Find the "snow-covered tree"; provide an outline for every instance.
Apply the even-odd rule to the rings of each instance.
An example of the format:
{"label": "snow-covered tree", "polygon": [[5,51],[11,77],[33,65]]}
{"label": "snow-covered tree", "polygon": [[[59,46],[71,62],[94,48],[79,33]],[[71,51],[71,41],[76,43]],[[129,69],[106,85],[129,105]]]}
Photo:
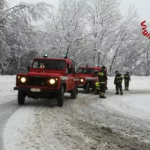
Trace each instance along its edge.
{"label": "snow-covered tree", "polygon": [[16,72],[18,72],[20,68],[21,64],[21,59],[27,54],[31,51],[35,50],[35,43],[36,39],[35,35],[36,35],[35,30],[33,30],[33,24],[32,26],[33,21],[37,21],[39,19],[43,19],[48,16],[50,15],[50,8],[52,7],[44,3],[40,3],[35,5],[20,3],[20,4],[12,8],[2,11],[2,15],[3,14],[1,18],[0,23],[3,27],[0,30],[1,37],[0,40],[0,54],[1,52],[0,59],[1,62],[0,67],[0,73],[2,74],[9,69],[10,69],[10,65],[13,61],[17,59],[17,67],[18,65]]}

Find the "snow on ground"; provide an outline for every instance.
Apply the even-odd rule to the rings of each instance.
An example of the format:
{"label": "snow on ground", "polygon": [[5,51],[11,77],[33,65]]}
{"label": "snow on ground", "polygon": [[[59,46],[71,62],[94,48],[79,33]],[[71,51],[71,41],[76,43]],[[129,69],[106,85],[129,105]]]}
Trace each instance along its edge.
{"label": "snow on ground", "polygon": [[97,108],[102,106],[100,105],[103,104],[109,108],[109,109],[112,108],[117,111],[118,111],[126,116],[136,117],[139,118],[147,120],[150,120],[150,94],[128,94],[126,91],[123,96],[117,95],[112,95],[105,100],[101,102],[98,102],[92,105]]}
{"label": "snow on ground", "polygon": [[[150,81],[150,77],[139,77],[131,76],[130,92],[125,91],[123,96],[119,95],[114,95],[115,92],[114,77],[109,77],[108,82],[108,86],[109,90],[106,93],[107,99],[99,99],[98,95],[89,94],[88,96],[80,92],[78,96],[77,100],[72,100],[67,96],[63,108],[59,108],[52,104],[48,103],[52,101],[44,100],[32,100],[27,98],[27,102],[24,106],[19,108],[10,118],[7,123],[4,129],[3,136],[4,150],[24,150],[28,149],[33,150],[43,150],[47,149],[52,150],[68,150],[84,149],[89,150],[93,149],[97,150],[101,150],[103,144],[104,145],[103,149],[107,150],[106,146],[110,147],[111,149],[120,150],[119,144],[125,148],[129,146],[140,143],[137,149],[140,150],[143,145],[142,141],[137,141],[137,143],[131,139],[127,139],[121,135],[122,142],[118,141],[120,134],[111,135],[111,130],[107,130],[110,128],[104,127],[99,127],[100,121],[103,125],[106,124],[110,125],[114,131],[123,130],[128,131],[128,134],[133,134],[138,137],[143,131],[141,138],[143,138],[146,134],[145,139],[150,137],[146,133],[149,128],[140,130],[141,126],[136,123],[132,124],[133,121],[129,120],[125,120],[119,117],[120,113],[126,116],[137,117],[143,119],[150,120],[150,87],[149,85]],[[15,76],[0,76],[0,105],[13,100],[16,99],[16,105],[17,103],[17,91],[12,90],[15,86]],[[109,110],[119,112],[119,115],[110,113]],[[133,125],[136,125],[135,129],[133,129]],[[118,130],[114,130],[113,128],[117,128],[118,126]],[[107,141],[103,141],[103,137]],[[125,129],[132,127],[132,129]],[[117,121],[117,124],[114,123]],[[109,141],[112,140],[112,143]],[[149,143],[149,140],[146,141]],[[143,150],[147,150],[146,148]],[[121,122],[118,121],[125,121]]]}
{"label": "snow on ground", "polygon": [[0,74],[0,98],[1,96],[0,100],[0,104],[11,101],[11,99],[12,101],[14,96],[14,99],[17,93],[17,91],[14,91],[14,89],[16,82],[16,78],[15,74],[14,76],[9,76],[5,75],[7,76],[1,76]]}
{"label": "snow on ground", "polygon": [[[147,77],[143,76],[131,76],[130,89],[133,90],[150,90],[150,76]],[[114,81],[114,77],[108,77],[108,88],[110,89],[114,89],[115,88]],[[124,79],[123,81],[123,85],[122,83],[124,89]]]}
{"label": "snow on ground", "polygon": [[[131,81],[129,87],[130,91],[124,91],[124,95],[123,96],[117,95],[112,95],[109,97],[104,101],[102,103],[109,107],[110,107],[126,115],[138,117],[142,119],[146,119],[150,120],[150,77],[148,77],[142,76],[144,77],[131,76]],[[109,77],[108,82],[108,86],[109,90],[114,91],[115,94],[115,91],[114,79],[113,77]],[[99,104],[97,103],[93,105],[97,107],[102,104],[101,103],[101,101]],[[124,88],[124,80],[123,82],[123,90]],[[107,97],[107,92],[106,95]],[[112,90],[113,88],[114,90]]]}

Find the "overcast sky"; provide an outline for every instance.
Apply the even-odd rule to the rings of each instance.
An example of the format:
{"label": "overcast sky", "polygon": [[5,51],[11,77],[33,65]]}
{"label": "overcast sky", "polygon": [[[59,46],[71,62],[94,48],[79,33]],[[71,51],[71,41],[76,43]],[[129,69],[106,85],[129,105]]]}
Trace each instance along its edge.
{"label": "overcast sky", "polygon": [[[135,7],[138,11],[138,13],[140,17],[139,19],[140,19],[139,21],[147,20],[145,21],[150,22],[150,0],[143,0],[145,1],[141,0],[122,0],[121,6],[122,12],[123,14],[127,13],[127,10],[130,5],[134,5]],[[48,3],[56,7],[57,7],[59,0],[7,0],[11,5],[15,5],[21,2],[21,1],[23,2],[30,3],[34,3],[43,2]]]}

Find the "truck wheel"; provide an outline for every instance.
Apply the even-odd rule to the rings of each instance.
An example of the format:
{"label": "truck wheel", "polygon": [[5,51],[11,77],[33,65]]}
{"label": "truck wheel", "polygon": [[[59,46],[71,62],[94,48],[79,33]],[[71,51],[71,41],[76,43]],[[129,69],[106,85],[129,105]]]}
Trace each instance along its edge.
{"label": "truck wheel", "polygon": [[76,98],[77,94],[77,90],[78,90],[76,86],[75,86],[73,90],[71,92],[71,98],[74,99]]}
{"label": "truck wheel", "polygon": [[57,101],[57,106],[62,107],[64,102],[64,87],[62,85],[61,90],[61,91],[58,96]]}
{"label": "truck wheel", "polygon": [[85,87],[85,92],[88,93],[90,92],[90,83],[87,83]]}
{"label": "truck wheel", "polygon": [[18,103],[19,105],[23,105],[25,101],[25,96],[24,92],[20,91],[18,91]]}

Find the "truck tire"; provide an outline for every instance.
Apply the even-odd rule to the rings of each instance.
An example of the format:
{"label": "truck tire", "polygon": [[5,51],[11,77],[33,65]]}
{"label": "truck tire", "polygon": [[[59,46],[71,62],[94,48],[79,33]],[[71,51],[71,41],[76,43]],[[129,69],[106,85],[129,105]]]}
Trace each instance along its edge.
{"label": "truck tire", "polygon": [[76,98],[77,94],[77,90],[78,90],[76,86],[75,86],[73,90],[71,92],[71,98],[74,99]]}
{"label": "truck tire", "polygon": [[88,82],[85,87],[85,92],[88,93],[90,92],[90,83]]}
{"label": "truck tire", "polygon": [[57,101],[57,105],[58,107],[62,107],[64,102],[64,86],[61,86],[61,90],[58,96]]}
{"label": "truck tire", "polygon": [[23,105],[25,101],[25,96],[24,92],[20,91],[18,91],[18,103],[19,105]]}

